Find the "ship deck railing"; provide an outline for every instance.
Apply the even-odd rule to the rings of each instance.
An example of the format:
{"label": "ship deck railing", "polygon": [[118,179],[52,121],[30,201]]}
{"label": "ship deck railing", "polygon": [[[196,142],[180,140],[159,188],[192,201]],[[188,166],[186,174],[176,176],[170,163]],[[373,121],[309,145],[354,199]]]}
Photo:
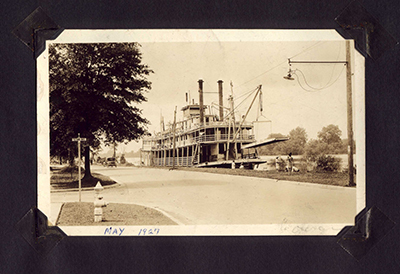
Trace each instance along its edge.
{"label": "ship deck railing", "polygon": [[[206,161],[198,164],[196,157],[190,156],[185,157],[179,156],[181,157],[175,156],[177,157],[167,157],[153,158],[151,162],[151,166],[165,166],[169,167],[174,165],[177,167],[181,166],[182,167],[189,167],[193,166],[204,167],[216,167],[226,165],[231,166],[233,159],[226,160],[224,159],[216,160],[208,159],[211,161]],[[266,160],[263,160],[256,157],[251,157],[249,158],[235,159],[236,164],[238,167],[241,163],[246,164],[259,164],[267,162]]]}
{"label": "ship deck railing", "polygon": [[[182,135],[186,134],[191,133],[194,131],[202,130],[208,128],[220,127],[224,127],[224,128],[229,126],[228,122],[222,121],[213,121],[209,122],[206,122],[202,125],[198,124],[200,123],[195,123],[190,126],[186,128],[184,128],[177,126],[176,133],[178,135]],[[164,131],[160,132],[159,132],[155,135],[151,137],[145,137],[142,139],[149,140],[155,138],[159,139],[170,138],[173,136],[173,130],[174,129],[170,128]],[[252,127],[252,123],[246,122],[242,124],[242,128],[247,128]],[[240,126],[240,122],[236,122],[235,125],[236,129]]]}
{"label": "ship deck railing", "polygon": [[[234,137],[234,134],[220,134],[218,135],[213,134],[209,135],[204,135],[196,136],[196,137],[184,140],[177,140],[176,143],[176,147],[188,146],[193,145],[199,143],[205,143],[222,142],[220,141],[227,142],[229,138],[229,140],[232,141]],[[238,134],[236,137],[235,142],[254,142],[255,140],[255,136],[250,134]],[[171,149],[173,148],[173,144],[172,140],[169,140],[170,142],[162,144],[153,145],[152,144],[151,149],[155,150],[166,149]],[[147,145],[146,148],[148,149],[151,147]]]}
{"label": "ship deck railing", "polygon": [[173,162],[175,162],[175,166],[192,166],[193,164],[193,158],[192,156],[189,156],[185,157],[178,157],[172,158],[174,157],[169,157],[153,158],[152,161],[153,166],[173,166]]}
{"label": "ship deck railing", "polygon": [[[193,142],[195,143],[200,142],[206,142],[223,141],[227,141],[228,139],[233,140],[234,136],[235,138],[234,134],[229,134],[231,135],[225,134],[212,134],[210,135],[201,135],[193,138]],[[239,134],[236,136],[236,140],[241,141],[249,141],[247,140],[253,141],[254,139],[254,135],[248,134]]]}

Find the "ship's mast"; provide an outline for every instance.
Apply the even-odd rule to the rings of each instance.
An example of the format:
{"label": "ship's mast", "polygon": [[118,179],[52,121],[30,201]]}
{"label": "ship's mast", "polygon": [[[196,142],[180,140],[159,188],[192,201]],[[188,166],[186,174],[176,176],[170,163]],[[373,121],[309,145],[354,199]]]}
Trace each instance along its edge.
{"label": "ship's mast", "polygon": [[233,132],[235,132],[235,120],[234,107],[233,92],[233,84],[231,80],[230,84],[231,88],[231,97],[230,95],[231,101],[231,110],[232,120],[233,128]]}
{"label": "ship's mast", "polygon": [[173,133],[173,149],[172,154],[173,156],[172,163],[173,161],[172,165],[172,169],[175,169],[175,156],[176,150],[175,152],[176,148],[176,119],[177,107],[175,106],[174,116]]}
{"label": "ship's mast", "polygon": [[246,119],[249,112],[253,104],[256,99],[258,94],[261,93],[261,85],[259,85],[257,89],[257,91],[248,109],[247,110],[246,114],[244,115],[237,131],[236,131],[232,141],[235,145],[235,160],[237,156],[237,147],[235,143],[237,136],[238,135],[243,124]]}
{"label": "ship's mast", "polygon": [[[230,84],[231,88],[231,94],[232,100],[231,98],[232,110],[232,127],[234,133],[236,130],[236,126],[234,106],[233,91],[233,84],[231,80]],[[234,159],[238,158],[237,157],[237,144],[235,142],[235,136],[233,140],[234,150]],[[238,130],[239,132],[240,128],[240,126]]]}
{"label": "ship's mast", "polygon": [[247,110],[246,114],[244,115],[242,120],[237,131],[236,132],[232,141],[234,142],[235,141],[238,134],[245,120],[246,119],[249,112],[253,104],[256,99],[258,94],[261,92],[261,87],[263,86],[259,85],[256,93],[248,109]]}
{"label": "ship's mast", "polygon": [[164,118],[162,114],[162,109],[160,112],[160,132],[163,133],[161,132],[165,131],[164,120]]}
{"label": "ship's mast", "polygon": [[[229,156],[230,146],[230,142],[231,126],[232,128],[232,132],[235,132],[235,118],[234,109],[233,90],[233,84],[231,80],[230,84],[231,88],[231,93],[229,97],[228,96],[228,101],[230,102],[229,106],[230,105],[228,121],[228,130],[227,143],[226,156],[226,160],[228,160]],[[237,152],[237,147],[234,143],[235,158],[236,158]]]}

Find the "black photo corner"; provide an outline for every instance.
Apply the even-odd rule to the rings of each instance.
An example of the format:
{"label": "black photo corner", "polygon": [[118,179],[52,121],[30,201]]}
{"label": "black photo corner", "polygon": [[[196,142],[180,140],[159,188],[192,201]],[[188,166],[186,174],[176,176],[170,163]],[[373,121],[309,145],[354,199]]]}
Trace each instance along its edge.
{"label": "black photo corner", "polygon": [[[196,2],[178,1],[86,1],[76,2],[58,0],[54,1],[18,1],[2,3],[1,54],[1,118],[0,127],[2,164],[0,168],[2,185],[0,218],[2,226],[0,255],[1,273],[374,273],[398,273],[400,269],[399,255],[400,251],[399,170],[398,161],[400,128],[398,124],[400,99],[398,88],[400,25],[398,14],[400,3],[394,0],[374,1],[298,1],[200,1]],[[37,91],[35,58],[43,51],[45,41],[56,37],[65,29],[335,29],[343,38],[355,40],[356,49],[365,57],[366,163],[366,208],[356,218],[355,227],[346,227],[336,236],[176,236],[142,237],[67,236],[62,230],[47,223],[47,218],[37,208],[37,146],[36,101]]]}

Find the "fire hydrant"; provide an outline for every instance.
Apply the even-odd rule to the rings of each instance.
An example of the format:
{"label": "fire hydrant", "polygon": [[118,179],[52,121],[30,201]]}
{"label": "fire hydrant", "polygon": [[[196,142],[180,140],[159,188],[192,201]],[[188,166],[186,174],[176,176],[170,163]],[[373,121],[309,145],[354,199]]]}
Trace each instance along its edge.
{"label": "fire hydrant", "polygon": [[103,196],[102,194],[103,188],[99,181],[94,188],[95,192],[94,211],[94,222],[101,222],[102,220],[103,211],[102,207],[105,207],[109,204],[104,201],[103,200]]}

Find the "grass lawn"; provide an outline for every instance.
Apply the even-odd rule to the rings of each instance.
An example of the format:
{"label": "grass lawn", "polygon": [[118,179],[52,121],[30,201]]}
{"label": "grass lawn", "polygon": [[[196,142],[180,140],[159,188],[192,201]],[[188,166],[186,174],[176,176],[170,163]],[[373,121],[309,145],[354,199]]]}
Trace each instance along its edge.
{"label": "grass lawn", "polygon": [[[291,173],[285,172],[278,172],[275,170],[258,170],[238,169],[212,168],[204,168],[182,167],[178,167],[177,170],[183,170],[199,172],[206,172],[210,173],[223,174],[254,177],[275,179],[276,180],[284,180],[291,181],[312,183],[328,185],[343,186],[348,186],[348,173],[338,172],[295,172]],[[167,169],[170,167],[159,167]]]}
{"label": "grass lawn", "polygon": [[90,226],[94,226],[103,225],[107,226],[112,225],[177,225],[176,223],[158,211],[147,207],[131,204],[110,203],[107,207],[103,207],[103,221],[95,223],[94,220],[94,207],[93,203],[81,202],[75,202],[71,203],[65,203],[62,208],[58,219],[56,225],[73,226],[81,225]]}
{"label": "grass lawn", "polygon": [[[52,188],[57,189],[63,189],[78,188],[79,183],[78,182],[78,171],[65,168],[63,169],[53,170],[51,174],[50,183]],[[82,188],[89,187],[95,187],[95,186],[99,180],[102,186],[110,185],[117,183],[107,176],[100,174],[96,173],[92,173],[92,177],[87,178],[83,178],[84,173],[82,170],[81,177],[82,177],[81,184]]]}

